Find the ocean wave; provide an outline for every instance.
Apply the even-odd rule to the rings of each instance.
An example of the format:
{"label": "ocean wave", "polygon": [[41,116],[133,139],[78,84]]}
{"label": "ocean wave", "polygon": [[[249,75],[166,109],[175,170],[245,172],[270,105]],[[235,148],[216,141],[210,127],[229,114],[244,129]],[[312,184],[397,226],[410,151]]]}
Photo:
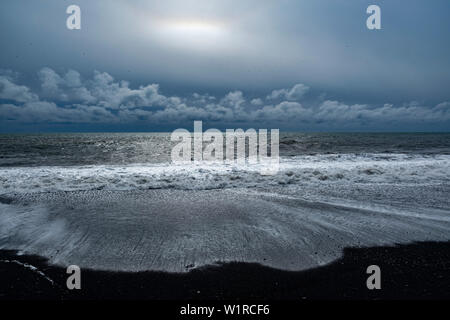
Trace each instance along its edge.
{"label": "ocean wave", "polygon": [[278,173],[270,176],[264,176],[260,174],[263,164],[251,165],[220,164],[203,162],[199,163],[177,164],[166,163],[148,164],[74,166],[26,167],[3,168],[0,172],[0,194],[69,191],[102,190],[137,190],[160,189],[201,190],[243,187],[263,187],[285,185],[298,185],[316,183],[382,183],[407,184],[448,183],[450,179],[450,155],[375,154],[331,154],[287,157],[281,159]]}

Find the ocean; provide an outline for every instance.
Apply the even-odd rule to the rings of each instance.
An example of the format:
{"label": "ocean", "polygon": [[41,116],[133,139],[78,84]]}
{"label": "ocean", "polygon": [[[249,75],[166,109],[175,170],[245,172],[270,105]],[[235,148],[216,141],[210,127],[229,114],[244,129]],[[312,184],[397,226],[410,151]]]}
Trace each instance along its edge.
{"label": "ocean", "polygon": [[279,269],[297,271],[328,264],[341,256],[343,248],[401,244],[419,241],[450,241],[450,134],[426,133],[280,133],[280,166],[277,175],[262,176],[256,166],[199,163],[171,164],[170,155],[173,146],[168,133],[80,133],[73,134],[0,135],[0,249],[18,250],[23,253],[40,255],[61,266],[74,264],[84,268],[117,271],[158,270],[172,272],[186,272],[192,269],[225,262],[253,262]]}

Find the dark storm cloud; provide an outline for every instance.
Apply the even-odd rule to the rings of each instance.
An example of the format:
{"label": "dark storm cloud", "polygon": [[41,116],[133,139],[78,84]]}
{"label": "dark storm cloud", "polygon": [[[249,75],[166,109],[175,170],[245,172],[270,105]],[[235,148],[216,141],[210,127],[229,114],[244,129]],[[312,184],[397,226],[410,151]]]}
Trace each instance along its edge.
{"label": "dark storm cloud", "polygon": [[[239,0],[199,0],[135,1],[77,0],[82,12],[82,30],[66,30],[66,8],[75,2],[67,0],[30,1],[20,0],[3,0],[0,5],[0,38],[1,100],[0,113],[4,131],[15,130],[17,122],[40,123],[46,121],[61,123],[57,130],[63,130],[72,123],[151,123],[153,128],[171,128],[183,120],[208,119],[219,127],[238,121],[293,130],[344,130],[348,128],[367,130],[448,130],[446,101],[450,101],[448,86],[450,82],[450,20],[447,16],[450,5],[448,0],[423,1],[377,0],[382,10],[382,30],[371,31],[366,28],[366,8],[374,1],[364,0],[277,1]],[[136,130],[136,126],[128,125],[123,130]]]}
{"label": "dark storm cloud", "polygon": [[232,91],[222,97],[196,93],[186,96],[170,96],[162,94],[158,84],[143,85],[135,88],[131,87],[129,82],[122,80],[116,80],[106,72],[95,71],[90,79],[83,79],[77,71],[70,70],[63,74],[59,74],[47,66],[39,71],[40,88],[35,92],[26,86],[16,83],[14,79],[7,75],[0,75],[0,97],[5,102],[0,105],[0,122],[33,123],[47,122],[58,123],[104,123],[131,124],[141,121],[149,124],[168,123],[175,125],[195,120],[201,120],[211,123],[229,123],[264,124],[270,126],[287,126],[318,125],[333,126],[337,124],[359,126],[387,123],[392,125],[399,124],[444,124],[450,122],[450,102],[443,102],[435,106],[427,106],[412,102],[396,106],[389,104],[379,106],[367,104],[348,104],[339,101],[310,97],[305,101],[305,96],[311,88],[303,84],[296,84],[289,88],[274,89],[268,94],[261,97],[248,97],[241,91]]}

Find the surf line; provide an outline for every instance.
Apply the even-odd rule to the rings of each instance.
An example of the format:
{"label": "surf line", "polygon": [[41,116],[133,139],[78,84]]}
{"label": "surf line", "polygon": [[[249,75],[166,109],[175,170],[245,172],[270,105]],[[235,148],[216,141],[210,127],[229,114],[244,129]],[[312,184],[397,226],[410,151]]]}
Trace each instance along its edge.
{"label": "surf line", "polygon": [[221,131],[217,129],[209,129],[203,132],[203,125],[202,121],[194,121],[194,130],[193,134],[185,129],[177,129],[171,135],[171,142],[179,142],[172,149],[171,156],[172,162],[181,164],[190,162],[201,163],[199,162],[234,164],[241,165],[260,165],[259,171],[263,175],[275,175],[279,169],[279,129],[270,129],[270,153],[268,146],[268,129],[262,129],[259,130],[249,129],[245,131],[242,129],[226,129],[225,134]]}
{"label": "surf line", "polygon": [[27,263],[24,263],[17,260],[0,260],[0,262],[17,264],[36,273],[47,280],[48,281],[53,285],[54,285],[54,281],[50,278],[43,272],[34,266]]}

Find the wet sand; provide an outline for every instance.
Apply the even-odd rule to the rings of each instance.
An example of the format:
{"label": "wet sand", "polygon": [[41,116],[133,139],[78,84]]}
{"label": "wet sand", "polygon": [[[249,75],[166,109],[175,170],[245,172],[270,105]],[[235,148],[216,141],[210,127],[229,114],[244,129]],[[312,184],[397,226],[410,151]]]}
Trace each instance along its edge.
{"label": "wet sand", "polygon": [[[294,190],[295,194],[287,194],[285,188],[277,192],[267,192],[244,189],[191,191],[181,190],[113,191],[96,191],[25,194],[12,197],[9,204],[0,204],[0,250],[18,250],[48,258],[51,264],[63,266],[74,264],[84,269],[131,272],[150,271],[181,273],[220,262],[227,263],[231,262],[254,263],[277,269],[289,271],[301,271],[326,265],[341,257],[344,247],[372,247],[411,243],[417,241],[448,241],[450,233],[450,218],[447,210],[418,203],[423,197],[413,201],[419,191],[428,199],[438,198],[434,203],[443,204],[444,192],[430,188],[382,187],[374,191],[366,187],[362,191],[356,192],[355,188],[350,189],[352,197],[369,194],[376,195],[383,191],[381,204],[363,199],[343,199],[343,189],[339,188],[341,199],[302,190]],[[398,200],[403,206],[397,205],[395,197],[406,197]],[[418,189],[414,194],[411,189]]]}

